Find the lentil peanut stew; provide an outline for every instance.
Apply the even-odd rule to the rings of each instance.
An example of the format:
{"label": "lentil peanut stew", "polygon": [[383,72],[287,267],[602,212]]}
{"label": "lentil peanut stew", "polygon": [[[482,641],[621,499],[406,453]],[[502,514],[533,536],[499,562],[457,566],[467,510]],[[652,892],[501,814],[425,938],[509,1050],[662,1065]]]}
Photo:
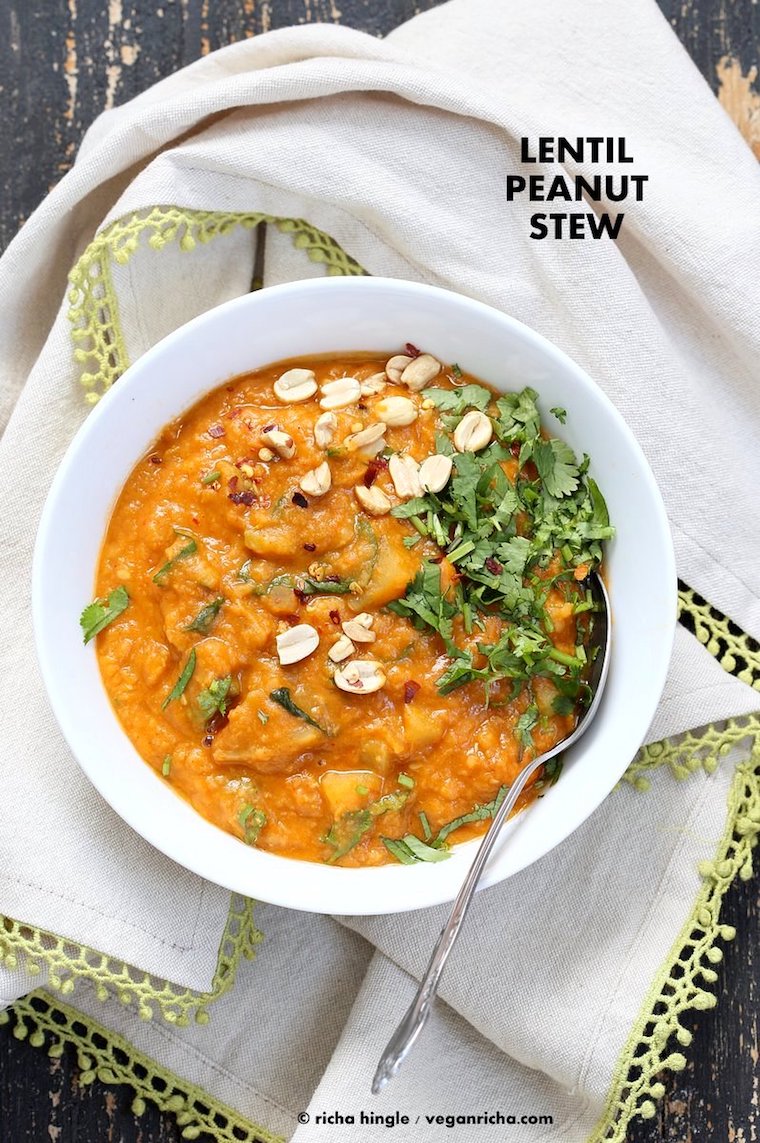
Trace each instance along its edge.
{"label": "lentil peanut stew", "polygon": [[[283,856],[350,866],[442,860],[453,844],[483,832],[522,763],[571,734],[588,693],[586,649],[594,605],[584,582],[613,531],[600,490],[567,444],[543,431],[533,389],[501,395],[467,374],[410,345],[392,357],[356,353],[280,362],[235,379],[209,394],[167,428],[130,475],[111,516],[97,572],[97,598],[80,616],[86,643],[95,636],[103,684],[137,752],[205,817],[246,843]],[[523,805],[559,776],[555,760],[524,794]],[[564,410],[550,410],[564,424]]]}

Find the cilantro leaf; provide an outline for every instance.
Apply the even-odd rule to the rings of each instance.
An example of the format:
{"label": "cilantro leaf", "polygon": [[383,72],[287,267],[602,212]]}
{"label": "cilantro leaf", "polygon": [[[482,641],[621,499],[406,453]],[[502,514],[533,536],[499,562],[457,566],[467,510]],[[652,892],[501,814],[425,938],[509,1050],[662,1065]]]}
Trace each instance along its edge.
{"label": "cilantro leaf", "polygon": [[289,713],[295,717],[300,718],[308,724],[326,734],[328,733],[319,723],[315,721],[311,715],[296,704],[293,699],[289,688],[285,687],[281,687],[270,693],[270,699],[279,705]]}
{"label": "cilantro leaf", "polygon": [[591,523],[598,528],[606,529],[609,525],[609,515],[606,502],[597,484],[590,476],[586,480],[591,500],[593,512]]}
{"label": "cilantro leaf", "polygon": [[186,630],[196,632],[202,634],[207,634],[211,627],[225,601],[224,597],[218,597],[202,608],[194,620],[187,626]]}
{"label": "cilantro leaf", "polygon": [[414,497],[405,502],[392,508],[391,513],[395,518],[405,519],[426,513],[431,503],[426,497]]}
{"label": "cilantro leaf", "polygon": [[345,594],[351,591],[351,580],[337,578],[333,579],[329,578],[322,580],[317,580],[308,575],[298,575],[296,585],[305,595],[330,594]]}
{"label": "cilantro leaf", "polygon": [[83,639],[85,646],[89,642],[123,612],[128,607],[130,600],[126,587],[122,585],[110,592],[107,599],[98,598],[84,608],[79,620],[83,633]]}
{"label": "cilantro leaf", "polygon": [[197,545],[195,539],[190,539],[188,543],[173,557],[166,562],[153,576],[153,582],[160,586],[164,586],[168,577],[169,572],[173,569],[177,562],[194,554],[197,550]]}
{"label": "cilantro leaf", "polygon": [[492,392],[482,386],[470,383],[452,390],[437,388],[428,388],[425,392],[426,399],[432,400],[438,409],[442,411],[460,415],[472,408],[484,412],[495,397]]}
{"label": "cilantro leaf", "polygon": [[164,710],[172,702],[181,697],[194,672],[196,664],[196,654],[195,649],[191,649],[187,662],[173,689],[166,697],[162,703],[161,709]]}
{"label": "cilantro leaf", "polygon": [[523,575],[531,550],[531,541],[525,536],[513,536],[508,540],[496,545],[496,552],[499,560],[509,572],[519,576]]}
{"label": "cilantro leaf", "polygon": [[466,452],[457,454],[453,459],[455,472],[449,483],[450,494],[468,527],[474,530],[478,528],[478,509],[476,493],[482,477],[483,472],[479,458],[473,453]]}
{"label": "cilantro leaf", "polygon": [[563,758],[555,756],[547,761],[544,765],[543,770],[544,775],[548,780],[548,785],[552,786],[556,784],[559,778],[563,768]]}
{"label": "cilantro leaf", "polygon": [[568,445],[556,438],[546,441],[536,441],[533,448],[533,458],[543,485],[550,496],[561,497],[568,496],[578,488],[578,465],[574,454]]}
{"label": "cilantro leaf", "polygon": [[413,834],[406,834],[403,839],[393,839],[385,837],[381,839],[387,850],[402,864],[414,864],[420,862],[439,862],[450,857],[450,851],[446,848],[434,848],[422,841]]}
{"label": "cilantro leaf", "polygon": [[548,411],[554,415],[559,422],[564,425],[567,419],[567,413],[565,409],[561,407],[553,407]]}
{"label": "cilantro leaf", "polygon": [[536,704],[530,704],[517,721],[515,729],[522,745],[527,748],[533,745],[531,732],[538,721],[539,713]]}
{"label": "cilantro leaf", "polygon": [[451,821],[442,827],[431,844],[437,846],[443,844],[450,834],[465,824],[486,820],[495,816],[510,787],[504,785],[499,790],[494,799],[490,802],[476,805],[473,810]]}

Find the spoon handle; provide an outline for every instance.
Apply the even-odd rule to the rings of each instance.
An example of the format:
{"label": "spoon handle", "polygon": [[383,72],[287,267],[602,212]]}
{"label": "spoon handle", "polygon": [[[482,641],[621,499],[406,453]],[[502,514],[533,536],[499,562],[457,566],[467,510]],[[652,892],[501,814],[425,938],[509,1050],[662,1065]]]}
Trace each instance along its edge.
{"label": "spoon handle", "polygon": [[372,1090],[376,1095],[395,1074],[419,1035],[429,1015],[444,967],[461,929],[467,910],[498,835],[528,780],[560,747],[536,757],[522,769],[510,787],[481,843],[477,853],[453,905],[450,915],[438,939],[414,1000],[390,1040],[381,1058],[373,1080]]}

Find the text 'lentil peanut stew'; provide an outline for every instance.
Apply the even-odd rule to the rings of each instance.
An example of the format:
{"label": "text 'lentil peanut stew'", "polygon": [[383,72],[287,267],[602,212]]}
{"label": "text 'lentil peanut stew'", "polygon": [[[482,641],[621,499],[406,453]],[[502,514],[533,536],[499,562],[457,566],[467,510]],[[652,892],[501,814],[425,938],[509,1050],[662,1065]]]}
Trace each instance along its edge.
{"label": "text 'lentil peanut stew'", "polygon": [[[586,649],[594,605],[584,580],[602,560],[602,543],[613,534],[601,492],[567,444],[542,430],[533,389],[501,396],[462,371],[410,346],[394,356],[347,354],[280,362],[233,380],[205,397],[167,429],[129,477],[110,519],[97,574],[97,598],[80,617],[86,643],[97,635],[97,653],[106,689],[127,735],[141,755],[208,820],[250,844],[283,856],[353,866],[442,860],[452,844],[484,831],[521,764],[570,735],[588,693]],[[526,802],[560,773],[556,759],[523,797]],[[564,410],[550,411],[563,424]]]}

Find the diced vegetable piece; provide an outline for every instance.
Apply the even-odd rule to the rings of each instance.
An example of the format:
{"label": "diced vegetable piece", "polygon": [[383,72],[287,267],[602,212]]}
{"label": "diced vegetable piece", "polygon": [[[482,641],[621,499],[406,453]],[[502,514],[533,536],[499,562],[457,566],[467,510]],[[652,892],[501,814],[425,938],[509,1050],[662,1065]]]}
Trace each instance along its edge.
{"label": "diced vegetable piece", "polygon": [[377,608],[403,595],[407,585],[416,573],[419,563],[417,555],[405,547],[401,538],[394,535],[393,540],[386,536],[379,537],[377,558],[372,575],[360,598],[362,610],[369,610]]}
{"label": "diced vegetable piece", "polygon": [[[366,805],[368,798],[375,799],[381,795],[383,781],[379,775],[365,770],[349,770],[345,771],[327,771],[320,776],[320,789],[335,819],[350,811],[358,809]],[[365,793],[360,793],[359,788],[363,789]]]}

